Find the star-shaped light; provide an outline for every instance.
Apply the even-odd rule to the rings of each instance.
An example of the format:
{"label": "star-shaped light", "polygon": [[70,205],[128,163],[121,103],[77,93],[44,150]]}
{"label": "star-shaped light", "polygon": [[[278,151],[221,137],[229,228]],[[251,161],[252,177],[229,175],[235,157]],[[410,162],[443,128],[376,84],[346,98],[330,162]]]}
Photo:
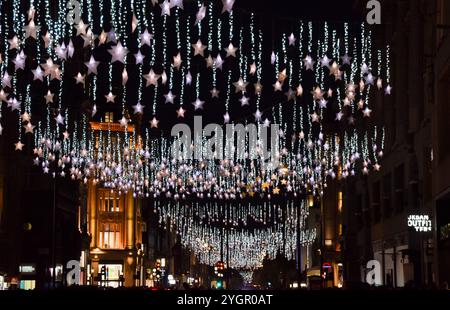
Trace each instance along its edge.
{"label": "star-shaped light", "polygon": [[274,90],[275,92],[283,90],[282,89],[282,83],[280,81],[276,81],[273,85]]}
{"label": "star-shaped light", "polygon": [[268,118],[266,118],[263,123],[263,126],[267,128],[269,127],[271,122],[270,121]]}
{"label": "star-shaped light", "polygon": [[64,125],[64,117],[59,113],[55,118],[56,123],[62,125]]}
{"label": "star-shaped light", "polygon": [[128,73],[126,69],[126,67],[124,67],[124,70],[122,72],[122,85],[125,86],[128,80]]}
{"label": "star-shaped light", "polygon": [[19,68],[20,69],[24,70],[25,66],[26,55],[25,55],[23,51],[20,52],[20,53],[16,55],[15,60],[14,58],[13,62],[15,66],[15,70],[16,72]]}
{"label": "star-shaped light", "polygon": [[201,110],[203,109],[204,101],[202,101],[198,98],[197,97],[196,102],[195,100],[192,104],[194,105],[194,109],[197,110],[201,109]]}
{"label": "star-shaped light", "polygon": [[147,87],[151,85],[152,85],[156,86],[160,77],[160,75],[156,74],[153,70],[152,68],[149,73],[143,76],[146,80],[146,85]]}
{"label": "star-shaped light", "polygon": [[168,93],[164,95],[165,99],[165,102],[166,104],[169,103],[173,104],[176,97],[177,96],[173,94],[172,91],[169,91]]}
{"label": "star-shaped light", "polygon": [[244,93],[246,92],[246,88],[248,84],[248,82],[244,82],[244,81],[241,76],[238,81],[233,83],[233,84],[235,88],[235,93],[241,92]]}
{"label": "star-shaped light", "polygon": [[377,162],[373,167],[375,171],[380,171],[381,167]]}
{"label": "star-shaped light", "polygon": [[364,108],[364,100],[360,99],[357,104],[357,109],[360,110]]}
{"label": "star-shaped light", "polygon": [[205,57],[205,60],[207,68],[212,68],[214,65],[214,60],[211,56],[210,54],[206,59]]}
{"label": "star-shaped light", "polygon": [[140,104],[142,103],[138,102],[136,105],[132,106],[134,110],[134,114],[143,114],[143,112],[144,106]]}
{"label": "star-shaped light", "polygon": [[263,87],[259,80],[258,79],[257,83],[254,84],[255,91],[255,95],[260,95],[262,93],[262,89]]}
{"label": "star-shaped light", "polygon": [[57,54],[58,58],[62,60],[66,60],[67,58],[67,49],[65,44],[63,42],[62,44],[58,44],[55,48],[55,53]]}
{"label": "star-shaped light", "polygon": [[321,66],[322,68],[325,67],[329,68],[330,66],[331,59],[328,58],[327,55],[323,55],[325,56],[320,60]]}
{"label": "star-shaped light", "polygon": [[290,87],[289,89],[285,94],[286,98],[287,96],[287,101],[293,101],[291,100],[295,99],[295,93]]}
{"label": "star-shaped light", "polygon": [[28,122],[25,126],[23,126],[25,129],[25,133],[29,133],[33,134],[33,133],[35,126],[30,123],[32,122]]}
{"label": "star-shaped light", "polygon": [[128,119],[123,116],[119,122],[121,127],[127,127],[128,125]]}
{"label": "star-shaped light", "polygon": [[293,33],[292,32],[288,38],[289,44],[289,46],[295,46],[296,40],[296,39]]}
{"label": "star-shaped light", "polygon": [[194,44],[192,44],[192,46],[194,49],[194,56],[201,55],[203,58],[204,56],[204,51],[206,48],[206,46],[202,44],[201,40],[199,38],[198,41]]}
{"label": "star-shaped light", "polygon": [[320,108],[325,109],[327,107],[328,101],[326,101],[323,97],[320,101],[319,99],[319,104]]}
{"label": "star-shaped light", "polygon": [[49,103],[53,103],[54,95],[49,89],[47,93],[44,97],[46,101],[47,105]]}
{"label": "star-shaped light", "polygon": [[312,93],[314,101],[315,100],[321,100],[323,97],[324,93],[318,85],[311,93]]}
{"label": "star-shaped light", "polygon": [[304,60],[304,65],[307,71],[308,70],[312,70],[315,68],[313,68],[315,61],[310,57],[312,56],[307,55]]}
{"label": "star-shaped light", "polygon": [[86,32],[88,25],[86,24],[81,20],[80,21],[75,27],[77,31],[76,34],[76,36],[85,35],[86,33]]}
{"label": "star-shaped light", "polygon": [[383,85],[383,82],[381,78],[378,78],[377,81],[376,86],[377,84],[377,87],[379,90],[382,89]]}
{"label": "star-shaped light", "polygon": [[78,73],[77,76],[74,77],[75,81],[76,79],[76,84],[84,84],[84,75],[83,75],[80,73]]}
{"label": "star-shaped light", "polygon": [[143,60],[145,59],[145,56],[142,54],[140,50],[137,51],[139,52],[134,55],[135,57],[136,64],[143,64]]}
{"label": "star-shaped light", "polygon": [[203,3],[196,14],[196,18],[195,25],[196,25],[204,19],[206,14],[206,7]]}
{"label": "star-shaped light", "polygon": [[152,117],[154,118],[150,121],[151,127],[152,128],[158,128],[159,120],[156,119],[156,117]]}
{"label": "star-shaped light", "polygon": [[0,103],[2,102],[6,102],[7,100],[8,95],[2,88],[0,91]]}
{"label": "star-shaped light", "polygon": [[241,104],[241,107],[248,105],[249,105],[249,100],[250,98],[245,96],[245,95],[240,99],[239,100]]}
{"label": "star-shaped light", "polygon": [[261,122],[262,114],[261,112],[258,108],[254,114],[255,120],[259,122],[260,120]]}
{"label": "star-shaped light", "polygon": [[236,52],[238,48],[234,47],[232,43],[230,42],[227,48],[223,49],[226,51],[226,57],[236,57]]}
{"label": "star-shaped light", "polygon": [[31,5],[27,12],[27,16],[28,18],[27,20],[29,21],[33,19],[34,19],[35,15],[35,11],[36,12],[34,7],[32,6]]}
{"label": "star-shaped light", "polygon": [[88,74],[90,74],[92,73],[96,75],[97,73],[97,68],[99,64],[99,62],[95,60],[95,59],[91,54],[90,60],[87,62],[85,62],[85,65],[88,69]]}
{"label": "star-shaped light", "polygon": [[191,85],[192,83],[192,73],[191,75],[190,71],[188,71],[185,77],[185,84],[187,85]]}
{"label": "star-shaped light", "polygon": [[164,2],[160,4],[161,10],[161,16],[167,15],[170,16],[170,7],[171,9],[170,2],[168,0],[164,0]]}
{"label": "star-shaped light", "polygon": [[171,0],[170,3],[170,8],[178,7],[180,9],[184,9],[183,4],[183,0]]}
{"label": "star-shaped light", "polygon": [[109,103],[114,103],[115,101],[116,95],[113,95],[112,92],[109,92],[106,96],[105,94],[106,102]]}
{"label": "star-shaped light", "polygon": [[311,113],[311,120],[314,124],[314,122],[319,122],[319,117],[317,113],[315,111],[312,115]]}
{"label": "star-shaped light", "polygon": [[254,61],[251,65],[250,63],[249,69],[249,73],[250,75],[254,75],[256,72],[257,68],[255,63]]}
{"label": "star-shaped light", "polygon": [[138,25],[139,21],[133,11],[132,21],[131,23],[132,29],[132,33],[134,33]]}
{"label": "star-shaped light", "polygon": [[97,112],[97,108],[96,104],[94,104],[92,110],[91,116],[94,117]]}
{"label": "star-shaped light", "polygon": [[375,79],[373,75],[371,74],[373,73],[369,73],[365,78],[365,81],[367,85],[374,85]]}
{"label": "star-shaped light", "polygon": [[224,118],[224,122],[225,124],[230,122],[230,116],[228,112],[226,112],[223,117]]}
{"label": "star-shaped light", "polygon": [[211,97],[214,98],[219,98],[219,94],[220,92],[221,91],[217,90],[218,89],[214,87],[210,92],[211,92]]}
{"label": "star-shaped light", "polygon": [[67,56],[70,58],[72,58],[75,50],[75,48],[73,44],[72,40],[70,40],[68,45],[67,48]]}
{"label": "star-shaped light", "polygon": [[296,93],[297,97],[301,97],[303,94],[303,88],[301,84],[300,83],[296,90]]}
{"label": "star-shaped light", "polygon": [[369,117],[371,116],[372,110],[367,107],[363,110],[363,113],[364,117],[370,118]]}
{"label": "star-shaped light", "polygon": [[18,49],[20,44],[20,42],[17,36],[14,36],[12,39],[8,40],[9,46],[9,50]]}
{"label": "star-shaped light", "polygon": [[222,70],[224,61],[223,60],[220,54],[218,54],[216,58],[214,60],[214,64],[216,69]]}
{"label": "star-shaped light", "polygon": [[276,60],[276,55],[274,51],[272,51],[271,56],[271,63],[273,66]]}
{"label": "star-shaped light", "polygon": [[11,108],[11,111],[19,110],[21,105],[21,102],[19,101],[15,98],[10,98],[8,101],[7,106]]}
{"label": "star-shaped light", "polygon": [[341,121],[344,115],[342,112],[343,111],[339,111],[336,115],[335,121],[336,120],[337,121]]}
{"label": "star-shaped light", "polygon": [[146,30],[140,35],[141,44],[144,45],[151,46],[151,41],[153,38],[153,34],[150,34],[148,31],[148,29],[144,29]]}
{"label": "star-shaped light", "polygon": [[128,53],[128,49],[122,46],[123,45],[119,42],[114,46],[110,49],[108,51],[111,55],[112,56],[111,63],[118,61],[122,63],[126,62],[125,61],[124,59],[125,57]]}
{"label": "star-shaped light", "polygon": [[15,145],[15,150],[18,151],[22,151],[24,146],[24,144],[20,141],[19,141],[13,145]]}
{"label": "star-shaped light", "polygon": [[235,0],[222,0],[223,7],[222,10],[222,15],[225,11],[226,12],[232,13],[230,12],[232,11]]}
{"label": "star-shaped light", "polygon": [[180,52],[175,56],[173,58],[173,67],[179,70],[182,63],[181,53]]}
{"label": "star-shaped light", "polygon": [[44,71],[45,76],[47,76],[53,74],[54,74],[55,71],[59,66],[53,63],[53,60],[50,58],[48,58],[44,64],[41,64],[41,67],[44,69],[45,73]]}
{"label": "star-shaped light", "polygon": [[181,107],[175,112],[177,113],[177,117],[180,118],[184,118],[186,110]]}
{"label": "star-shaped light", "polygon": [[68,140],[70,136],[69,132],[67,130],[63,132],[63,138],[64,140]]}
{"label": "star-shaped light", "polygon": [[392,89],[393,88],[389,85],[387,85],[387,87],[385,89],[385,95],[391,95]]}
{"label": "star-shaped light", "polygon": [[38,32],[40,27],[35,25],[34,21],[32,20],[31,20],[28,25],[23,27],[23,29],[25,32],[25,39],[31,37],[35,39],[37,39],[37,32]]}
{"label": "star-shaped light", "polygon": [[364,64],[361,66],[361,73],[364,75],[369,73],[370,69],[366,63],[362,63]]}
{"label": "star-shaped light", "polygon": [[31,118],[30,114],[28,112],[24,112],[21,116],[22,122],[30,122]]}
{"label": "star-shaped light", "polygon": [[7,71],[6,71],[3,76],[1,82],[3,88],[7,87],[11,88],[11,77],[8,73]]}
{"label": "star-shaped light", "polygon": [[348,56],[350,55],[346,54],[342,57],[341,56],[342,64],[345,65],[351,65],[351,59],[353,58]]}

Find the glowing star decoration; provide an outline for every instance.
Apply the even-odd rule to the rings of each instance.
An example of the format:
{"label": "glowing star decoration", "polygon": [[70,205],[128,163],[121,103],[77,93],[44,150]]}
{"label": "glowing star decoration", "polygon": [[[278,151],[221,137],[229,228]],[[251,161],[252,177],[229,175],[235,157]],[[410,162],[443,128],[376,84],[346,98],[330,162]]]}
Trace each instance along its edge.
{"label": "glowing star decoration", "polygon": [[371,116],[372,110],[367,107],[363,110],[363,113],[364,117],[370,118],[369,117]]}
{"label": "glowing star decoration", "polygon": [[92,110],[91,116],[94,117],[96,115],[97,111],[97,107],[94,103]]}
{"label": "glowing star decoration", "polygon": [[0,125],[0,136],[1,136],[3,132],[3,128],[1,124]]}
{"label": "glowing star decoration", "polygon": [[182,63],[181,54],[182,53],[178,53],[177,55],[173,57],[173,62],[172,66],[178,70],[180,69]]}
{"label": "glowing star decoration", "polygon": [[218,55],[214,60],[214,64],[216,69],[222,70],[223,64],[224,62],[220,54],[218,54]]}
{"label": "glowing star decoration", "polygon": [[110,49],[108,51],[111,55],[112,57],[111,62],[113,63],[117,61],[124,63],[125,61],[125,59],[124,59],[128,53],[128,49],[122,46],[123,45],[119,42],[114,46]]}
{"label": "glowing star decoration", "polygon": [[5,72],[2,78],[1,83],[3,88],[7,87],[11,88],[11,76],[7,73],[9,72]]}
{"label": "glowing star decoration", "polygon": [[28,16],[27,20],[29,21],[34,19],[35,18],[35,14],[36,12],[34,7],[32,6],[31,5],[27,12],[27,18]]}
{"label": "glowing star decoration", "polygon": [[141,52],[139,49],[138,53],[135,54],[134,57],[135,55],[135,60],[136,64],[143,64],[143,61],[145,57]]}
{"label": "glowing star decoration", "polygon": [[181,107],[175,112],[177,113],[177,117],[180,118],[184,118],[186,110]]}
{"label": "glowing star decoration", "polygon": [[161,10],[161,16],[168,15],[166,16],[170,16],[170,8],[171,10],[170,2],[168,0],[164,0],[164,2],[160,4]]}
{"label": "glowing star decoration", "polygon": [[391,95],[392,89],[393,88],[389,85],[387,85],[387,87],[385,89],[385,95]]}
{"label": "glowing star decoration", "polygon": [[211,56],[210,54],[206,59],[205,57],[205,60],[207,68],[212,68],[214,65],[214,61],[212,57]]}
{"label": "glowing star decoration", "polygon": [[45,77],[46,76],[53,74],[54,72],[58,67],[58,65],[54,64],[52,59],[50,58],[48,58],[45,64],[41,64],[41,66],[44,70]]}
{"label": "glowing star decoration", "polygon": [[15,66],[15,70],[16,72],[19,68],[20,69],[24,70],[25,66],[25,61],[26,57],[23,51],[20,52],[20,53],[16,55],[15,60],[14,58],[13,62]]}
{"label": "glowing star decoration", "polygon": [[323,97],[320,101],[319,99],[319,104],[320,108],[325,109],[327,107],[328,101],[326,101]]}
{"label": "glowing star decoration", "polygon": [[35,25],[34,21],[32,20],[31,20],[28,25],[23,27],[23,28],[25,32],[25,39],[31,37],[35,39],[37,39],[37,32],[39,31],[39,27]]}
{"label": "glowing star decoration", "polygon": [[185,84],[187,85],[191,85],[192,83],[192,73],[191,75],[190,71],[188,71],[185,77]]}
{"label": "glowing star decoration", "polygon": [[202,21],[205,17],[206,13],[206,6],[202,4],[202,6],[201,6],[196,14],[196,18],[195,25],[196,25]]}
{"label": "glowing star decoration", "polygon": [[17,36],[14,36],[12,39],[8,40],[9,44],[9,50],[11,50],[18,49],[20,45],[20,42]]}
{"label": "glowing star decoration", "polygon": [[276,56],[275,52],[272,51],[271,56],[271,64],[274,65],[276,60]]}
{"label": "glowing star decoration", "polygon": [[148,31],[148,29],[144,29],[146,30],[140,35],[141,44],[144,45],[151,46],[151,41],[153,38],[153,34],[150,34]]}
{"label": "glowing star decoration", "polygon": [[247,88],[248,82],[244,82],[244,81],[241,76],[238,81],[233,83],[233,84],[235,88],[235,93],[239,93],[240,92],[245,93]]}
{"label": "glowing star decoration", "polygon": [[361,72],[363,75],[368,74],[370,70],[367,64],[365,62],[361,67]]}
{"label": "glowing star decoration", "polygon": [[34,130],[34,128],[37,126],[32,125],[31,122],[29,122],[24,126],[23,126],[25,130],[25,133],[29,133],[33,134]]}
{"label": "glowing star decoration", "polygon": [[239,100],[241,104],[241,107],[248,105],[249,105],[249,100],[250,98],[245,96],[245,95],[240,99]]}
{"label": "glowing star decoration", "polygon": [[373,167],[374,169],[374,171],[380,171],[381,167],[377,162]]}
{"label": "glowing star decoration", "polygon": [[91,56],[89,61],[84,63],[86,64],[85,65],[88,69],[88,74],[94,73],[93,74],[97,75],[97,68],[99,64],[99,62],[95,60],[96,59],[92,56]]}
{"label": "glowing star decoration", "polygon": [[194,44],[192,44],[192,46],[194,50],[194,56],[200,55],[200,56],[204,57],[204,51],[206,48],[206,46],[202,44],[201,40],[200,39]]}
{"label": "glowing star decoration", "polygon": [[72,40],[70,40],[68,45],[67,48],[67,56],[70,58],[72,58],[75,50],[75,48],[73,44]]}
{"label": "glowing star decoration", "polygon": [[54,98],[54,94],[50,92],[52,91],[48,90],[47,94],[44,97],[46,101],[46,104],[53,103]]}
{"label": "glowing star decoration", "polygon": [[210,92],[211,92],[211,97],[214,98],[219,98],[219,94],[220,92],[221,91],[217,90],[218,89],[214,87]]}
{"label": "glowing star decoration", "polygon": [[250,75],[254,75],[256,73],[257,69],[255,62],[253,62],[253,63],[249,65],[249,73]]}
{"label": "glowing star decoration", "polygon": [[125,127],[125,129],[128,125],[128,119],[123,116],[119,122],[121,127]]}
{"label": "glowing star decoration", "polygon": [[346,54],[345,55],[341,57],[342,63],[344,65],[351,65],[351,59],[353,58],[348,56],[350,55]]}
{"label": "glowing star decoration", "polygon": [[55,53],[57,54],[58,58],[62,60],[66,60],[67,58],[67,49],[64,43],[60,44],[60,45],[58,44],[55,48]]}
{"label": "glowing star decoration", "polygon": [[222,14],[226,12],[231,13],[232,11],[235,0],[222,0],[223,7],[222,10]]}
{"label": "glowing star decoration", "polygon": [[10,98],[8,101],[7,106],[11,108],[11,111],[15,111],[15,110],[19,111],[21,104],[22,103],[15,98]]}
{"label": "glowing star decoration", "polygon": [[154,116],[153,118],[150,122],[151,126],[151,128],[158,128],[159,120],[157,120]]}
{"label": "glowing star decoration", "polygon": [[139,22],[135,14],[134,15],[134,11],[133,14],[131,24],[132,33],[134,33],[138,25],[138,21]]}
{"label": "glowing star decoration", "polygon": [[178,7],[180,9],[184,9],[183,2],[183,0],[171,0],[170,3],[170,8]]}
{"label": "glowing star decoration", "polygon": [[98,37],[98,46],[105,44],[107,39],[107,34],[103,29],[102,31]]}
{"label": "glowing star decoration", "polygon": [[236,57],[236,50],[237,52],[238,48],[234,47],[232,43],[230,42],[227,48],[223,49],[226,51],[226,57]]}
{"label": "glowing star decoration", "polygon": [[313,123],[318,122],[319,122],[319,117],[317,113],[315,111],[312,115],[311,113],[311,120]]}
{"label": "glowing star decoration", "polygon": [[162,85],[166,85],[168,78],[166,72],[167,71],[163,71],[161,75],[161,81]]}
{"label": "glowing star decoration", "polygon": [[296,93],[297,97],[301,97],[303,94],[303,88],[301,84],[300,83],[296,90]]}
{"label": "glowing star decoration", "polygon": [[339,111],[336,115],[335,121],[336,120],[337,121],[341,121],[344,115],[342,112],[343,111]]}
{"label": "glowing star decoration", "polygon": [[318,85],[315,89],[311,92],[313,96],[313,100],[321,100],[323,97],[324,93]]}
{"label": "glowing star decoration", "polygon": [[322,69],[324,67],[330,68],[330,63],[331,61],[327,56],[326,54],[320,61]]}
{"label": "glowing star decoration", "polygon": [[296,41],[297,39],[295,37],[293,33],[292,32],[288,38],[289,46],[295,46]]}
{"label": "glowing star decoration", "polygon": [[20,141],[19,141],[13,145],[15,145],[15,150],[18,151],[22,151],[24,146],[24,144]]}
{"label": "glowing star decoration", "polygon": [[76,80],[76,84],[80,84],[84,85],[85,80],[84,79],[84,75],[83,75],[80,73],[79,73],[73,78]]}
{"label": "glowing star decoration", "polygon": [[86,35],[86,31],[88,26],[89,25],[85,24],[81,19],[80,22],[75,26],[76,30],[76,36],[79,36]]}
{"label": "glowing star decoration", "polygon": [[374,85],[375,79],[375,78],[370,72],[365,78],[365,83],[368,85]]}
{"label": "glowing star decoration", "polygon": [[67,130],[63,132],[63,137],[64,141],[68,140],[70,136],[69,132]]}
{"label": "glowing star decoration", "polygon": [[106,96],[105,94],[106,102],[109,103],[114,103],[115,101],[116,96],[111,93],[113,92],[109,92]]}
{"label": "glowing star decoration", "polygon": [[0,104],[1,102],[5,102],[7,101],[7,97],[8,95],[2,88],[0,91]]}
{"label": "glowing star decoration", "polygon": [[64,117],[59,113],[56,117],[55,119],[56,123],[60,125],[64,125]]}
{"label": "glowing star decoration", "polygon": [[263,87],[261,83],[259,82],[261,81],[256,81],[258,82],[254,84],[255,91],[255,95],[260,95],[262,93],[262,89]]}
{"label": "glowing star decoration", "polygon": [[263,126],[267,128],[269,127],[271,122],[270,121],[270,120],[266,118],[263,123]]}
{"label": "glowing star decoration", "polygon": [[158,80],[160,77],[160,75],[158,75],[151,69],[148,74],[144,75],[144,77],[146,80],[146,87],[147,87],[151,85],[157,86]]}
{"label": "glowing star decoration", "polygon": [[122,86],[125,86],[127,84],[128,78],[128,73],[125,67],[124,66],[124,70],[122,72]]}
{"label": "glowing star decoration", "polygon": [[204,101],[202,101],[198,98],[192,103],[194,107],[194,108],[196,111],[200,109],[201,110],[203,109]]}
{"label": "glowing star decoration", "polygon": [[142,103],[138,102],[136,105],[132,106],[134,110],[134,114],[141,114],[142,116],[143,112],[144,106],[140,104]]}
{"label": "glowing star decoration", "polygon": [[254,114],[255,120],[258,122],[260,122],[262,117],[262,114],[260,110],[258,108]]}
{"label": "glowing star decoration", "polygon": [[274,90],[275,92],[282,91],[282,83],[280,81],[276,81],[273,85]]}
{"label": "glowing star decoration", "polygon": [[225,125],[226,124],[230,122],[230,116],[228,112],[226,112],[223,117]]}
{"label": "glowing star decoration", "polygon": [[166,104],[169,103],[173,104],[176,97],[177,96],[173,94],[172,91],[169,91],[168,93],[164,95],[165,99],[165,102]]}
{"label": "glowing star decoration", "polygon": [[383,82],[381,78],[378,78],[377,81],[376,86],[377,84],[377,87],[379,90],[382,89],[383,85]]}
{"label": "glowing star decoration", "polygon": [[315,61],[310,57],[312,56],[307,55],[303,61],[304,61],[304,65],[306,69],[306,70],[310,70],[313,71],[314,69],[314,65]]}

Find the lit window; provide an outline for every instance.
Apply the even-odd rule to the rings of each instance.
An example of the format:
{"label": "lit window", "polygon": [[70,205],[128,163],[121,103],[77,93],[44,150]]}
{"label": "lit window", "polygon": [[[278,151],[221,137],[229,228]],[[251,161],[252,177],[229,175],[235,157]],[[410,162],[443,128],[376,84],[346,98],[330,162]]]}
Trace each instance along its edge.
{"label": "lit window", "polygon": [[121,247],[122,242],[121,233],[121,227],[122,225],[118,223],[104,223],[101,225],[101,229],[100,233],[99,238],[100,247],[106,249],[120,249]]}
{"label": "lit window", "polygon": [[342,212],[343,202],[343,194],[342,192],[338,192],[338,211],[341,212]]}
{"label": "lit window", "polygon": [[113,123],[114,121],[114,113],[112,112],[105,112],[105,123]]}

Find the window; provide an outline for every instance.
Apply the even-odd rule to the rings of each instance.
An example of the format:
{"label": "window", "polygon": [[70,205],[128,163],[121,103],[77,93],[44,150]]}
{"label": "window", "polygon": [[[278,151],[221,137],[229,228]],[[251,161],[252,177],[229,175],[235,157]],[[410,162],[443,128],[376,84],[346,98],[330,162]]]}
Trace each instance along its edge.
{"label": "window", "polygon": [[122,248],[122,244],[121,229],[122,225],[119,223],[102,223],[99,238],[99,243],[101,248],[106,249],[118,249]]}
{"label": "window", "polygon": [[21,280],[20,283],[20,289],[25,290],[34,290],[36,285],[35,280]]}
{"label": "window", "polygon": [[342,212],[343,204],[343,195],[342,191],[339,191],[338,194],[338,212],[340,213]]}
{"label": "window", "polygon": [[112,112],[105,112],[105,123],[113,123],[114,121],[114,113]]}
{"label": "window", "polygon": [[101,285],[111,287],[119,287],[121,276],[123,276],[123,268],[122,264],[99,264],[99,268],[98,272],[101,280]]}
{"label": "window", "polygon": [[105,212],[119,212],[123,211],[122,204],[120,198],[121,197],[114,192],[109,191],[111,190],[102,190],[104,191],[99,191],[100,207],[100,211]]}

